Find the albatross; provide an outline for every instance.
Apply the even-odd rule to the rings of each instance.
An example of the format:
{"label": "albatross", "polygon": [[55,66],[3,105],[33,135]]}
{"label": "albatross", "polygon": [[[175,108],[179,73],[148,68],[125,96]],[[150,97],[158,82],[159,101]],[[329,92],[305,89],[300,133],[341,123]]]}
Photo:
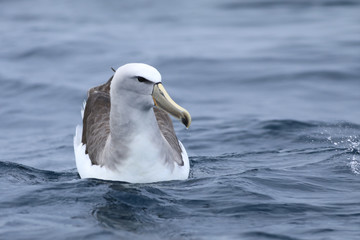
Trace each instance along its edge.
{"label": "albatross", "polygon": [[104,84],[91,88],[88,92],[88,96],[82,111],[83,126],[77,126],[74,141],[74,149],[77,169],[81,178],[90,178],[137,183],[146,183],[173,180],[183,180],[188,178],[190,168],[188,155],[182,143],[178,140],[169,114],[178,119],[188,128],[191,123],[191,117],[188,111],[177,104],[172,100],[162,84],[161,75],[158,70],[149,65],[140,63],[131,63],[119,67],[111,78]]}

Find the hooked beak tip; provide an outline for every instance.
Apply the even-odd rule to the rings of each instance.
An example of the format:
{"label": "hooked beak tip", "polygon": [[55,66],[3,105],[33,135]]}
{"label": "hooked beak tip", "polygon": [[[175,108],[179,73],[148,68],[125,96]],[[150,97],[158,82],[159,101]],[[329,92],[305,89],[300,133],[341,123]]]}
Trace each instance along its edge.
{"label": "hooked beak tip", "polygon": [[187,118],[183,117],[184,118],[181,118],[182,123],[186,126],[186,128],[190,127],[188,126],[189,122]]}

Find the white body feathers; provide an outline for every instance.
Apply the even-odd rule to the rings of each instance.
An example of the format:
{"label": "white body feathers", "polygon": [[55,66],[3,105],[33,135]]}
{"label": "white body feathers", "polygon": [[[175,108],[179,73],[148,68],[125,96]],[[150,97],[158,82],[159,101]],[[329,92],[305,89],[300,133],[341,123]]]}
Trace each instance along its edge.
{"label": "white body feathers", "polygon": [[106,168],[106,166],[92,165],[90,158],[85,152],[86,146],[81,143],[82,130],[82,126],[76,126],[76,133],[74,139],[74,148],[76,164],[80,178],[93,178],[106,180],[121,181],[133,183],[146,183],[162,181],[177,180],[184,180],[188,178],[190,166],[189,165],[189,159],[186,151],[181,142],[179,141],[182,151],[182,158],[185,165],[179,166],[175,161],[173,168],[166,165],[157,159],[153,159],[152,163],[147,160],[142,160],[144,155],[153,154],[140,148],[135,155],[128,159],[115,170]]}

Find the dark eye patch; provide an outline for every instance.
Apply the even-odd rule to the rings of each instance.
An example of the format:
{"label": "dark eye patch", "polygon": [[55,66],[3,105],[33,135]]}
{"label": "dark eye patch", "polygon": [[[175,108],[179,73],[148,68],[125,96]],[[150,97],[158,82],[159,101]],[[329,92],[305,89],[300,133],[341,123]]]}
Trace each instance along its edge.
{"label": "dark eye patch", "polygon": [[148,82],[150,81],[145,78],[141,77],[137,77],[137,80],[140,82]]}

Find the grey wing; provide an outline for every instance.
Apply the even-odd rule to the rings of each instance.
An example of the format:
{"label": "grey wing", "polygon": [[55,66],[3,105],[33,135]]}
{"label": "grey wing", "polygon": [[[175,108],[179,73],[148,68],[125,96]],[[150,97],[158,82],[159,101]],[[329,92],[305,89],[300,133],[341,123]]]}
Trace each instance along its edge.
{"label": "grey wing", "polygon": [[105,145],[107,139],[110,133],[110,127],[109,123],[110,115],[110,105],[111,107],[109,91],[112,78],[110,78],[108,82],[102,85],[93,88],[88,91],[88,98],[86,102],[83,119],[83,126],[82,143],[86,145],[86,154],[88,154],[92,163],[92,164],[96,165],[100,164],[99,159],[99,154],[103,149]]}
{"label": "grey wing", "polygon": [[[154,108],[154,112],[161,132],[165,138],[172,148],[178,154],[179,158],[176,158],[177,162],[180,165],[183,166],[184,164],[181,153],[182,153],[181,146],[180,148],[179,142],[175,133],[171,118],[169,116],[166,112],[158,108]],[[180,162],[177,161],[182,161]]]}

